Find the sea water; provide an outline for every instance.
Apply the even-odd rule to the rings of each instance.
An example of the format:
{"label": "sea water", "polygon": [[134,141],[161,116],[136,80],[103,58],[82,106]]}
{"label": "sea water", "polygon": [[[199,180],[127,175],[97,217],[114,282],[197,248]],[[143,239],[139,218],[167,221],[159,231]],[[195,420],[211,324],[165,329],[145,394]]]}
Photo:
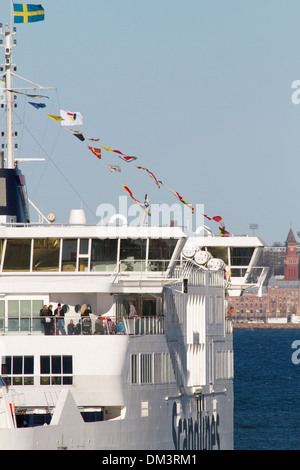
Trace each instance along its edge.
{"label": "sea water", "polygon": [[234,424],[235,428],[234,441],[234,449],[239,450],[295,450],[300,449],[300,329],[266,329],[240,330],[236,329],[233,334],[234,348],[234,369],[235,373],[234,386]]}

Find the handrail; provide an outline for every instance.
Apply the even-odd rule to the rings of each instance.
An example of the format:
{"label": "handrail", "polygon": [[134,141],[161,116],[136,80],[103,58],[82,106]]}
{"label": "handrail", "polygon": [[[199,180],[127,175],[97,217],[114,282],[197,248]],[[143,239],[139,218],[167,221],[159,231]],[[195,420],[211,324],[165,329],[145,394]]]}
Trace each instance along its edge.
{"label": "handrail", "polygon": [[76,316],[68,316],[61,318],[51,316],[37,317],[11,317],[0,320],[0,335],[42,335],[51,336],[66,335],[70,336],[87,335],[140,335],[165,334],[165,316],[142,316],[132,319],[122,317],[104,316],[97,318],[94,314],[92,317]]}

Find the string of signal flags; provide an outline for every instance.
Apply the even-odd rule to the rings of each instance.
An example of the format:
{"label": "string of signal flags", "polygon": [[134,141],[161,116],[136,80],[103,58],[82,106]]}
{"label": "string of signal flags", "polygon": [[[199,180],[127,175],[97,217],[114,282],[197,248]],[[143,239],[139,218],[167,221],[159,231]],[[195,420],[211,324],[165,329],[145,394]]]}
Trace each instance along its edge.
{"label": "string of signal flags", "polygon": [[[83,124],[83,119],[80,112],[73,112],[62,110],[60,110],[60,115],[45,114],[51,119],[56,122],[60,122],[65,129],[81,141],[100,142],[100,138],[94,138],[86,136],[80,131],[68,128],[71,127],[81,125]],[[100,160],[102,156],[102,149],[117,154],[120,159],[127,163],[130,163],[137,160],[138,157],[125,154],[121,151],[97,144],[97,147],[90,145],[86,147]],[[219,224],[219,232],[221,237],[227,237],[231,234],[225,229],[225,224],[221,216],[212,216],[205,214],[201,214],[209,220],[213,220]],[[149,208],[149,204],[146,199],[143,203],[134,197],[132,192],[126,185],[122,184],[122,186],[127,193],[140,208],[149,216],[151,216]],[[136,165],[135,167],[139,170],[146,172],[152,178],[159,190],[163,184],[148,168]],[[179,201],[187,206],[194,214],[194,209],[193,205],[183,199],[181,195],[176,191],[172,189],[168,189]],[[106,168],[112,173],[117,172],[121,172],[121,167],[118,165],[110,164],[103,162]],[[43,103],[30,102],[29,103],[36,109],[42,109],[47,106]],[[47,96],[37,95],[30,95],[26,93],[21,93],[31,98],[48,98]],[[13,90],[9,90],[15,93],[20,93]]]}

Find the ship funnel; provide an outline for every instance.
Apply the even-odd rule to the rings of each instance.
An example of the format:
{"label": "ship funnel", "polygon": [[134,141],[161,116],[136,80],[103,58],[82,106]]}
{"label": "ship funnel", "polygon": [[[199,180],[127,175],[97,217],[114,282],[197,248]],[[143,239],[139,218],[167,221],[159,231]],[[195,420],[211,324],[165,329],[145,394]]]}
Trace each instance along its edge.
{"label": "ship funnel", "polygon": [[69,224],[74,225],[85,225],[86,223],[86,217],[83,209],[74,209],[72,210],[71,210],[69,218]]}

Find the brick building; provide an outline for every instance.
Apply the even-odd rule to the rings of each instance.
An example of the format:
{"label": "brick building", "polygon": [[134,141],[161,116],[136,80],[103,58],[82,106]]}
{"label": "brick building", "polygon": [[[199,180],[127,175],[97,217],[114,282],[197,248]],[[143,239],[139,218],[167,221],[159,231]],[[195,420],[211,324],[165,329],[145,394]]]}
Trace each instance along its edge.
{"label": "brick building", "polygon": [[289,230],[285,246],[285,253],[281,260],[284,276],[277,276],[271,275],[265,287],[264,285],[261,297],[250,293],[245,292],[240,296],[228,296],[228,304],[232,310],[232,316],[235,321],[252,320],[261,320],[266,321],[268,317],[290,317],[294,315],[300,316],[300,284],[298,271],[299,269],[299,256],[297,253],[297,244],[292,229]]}

